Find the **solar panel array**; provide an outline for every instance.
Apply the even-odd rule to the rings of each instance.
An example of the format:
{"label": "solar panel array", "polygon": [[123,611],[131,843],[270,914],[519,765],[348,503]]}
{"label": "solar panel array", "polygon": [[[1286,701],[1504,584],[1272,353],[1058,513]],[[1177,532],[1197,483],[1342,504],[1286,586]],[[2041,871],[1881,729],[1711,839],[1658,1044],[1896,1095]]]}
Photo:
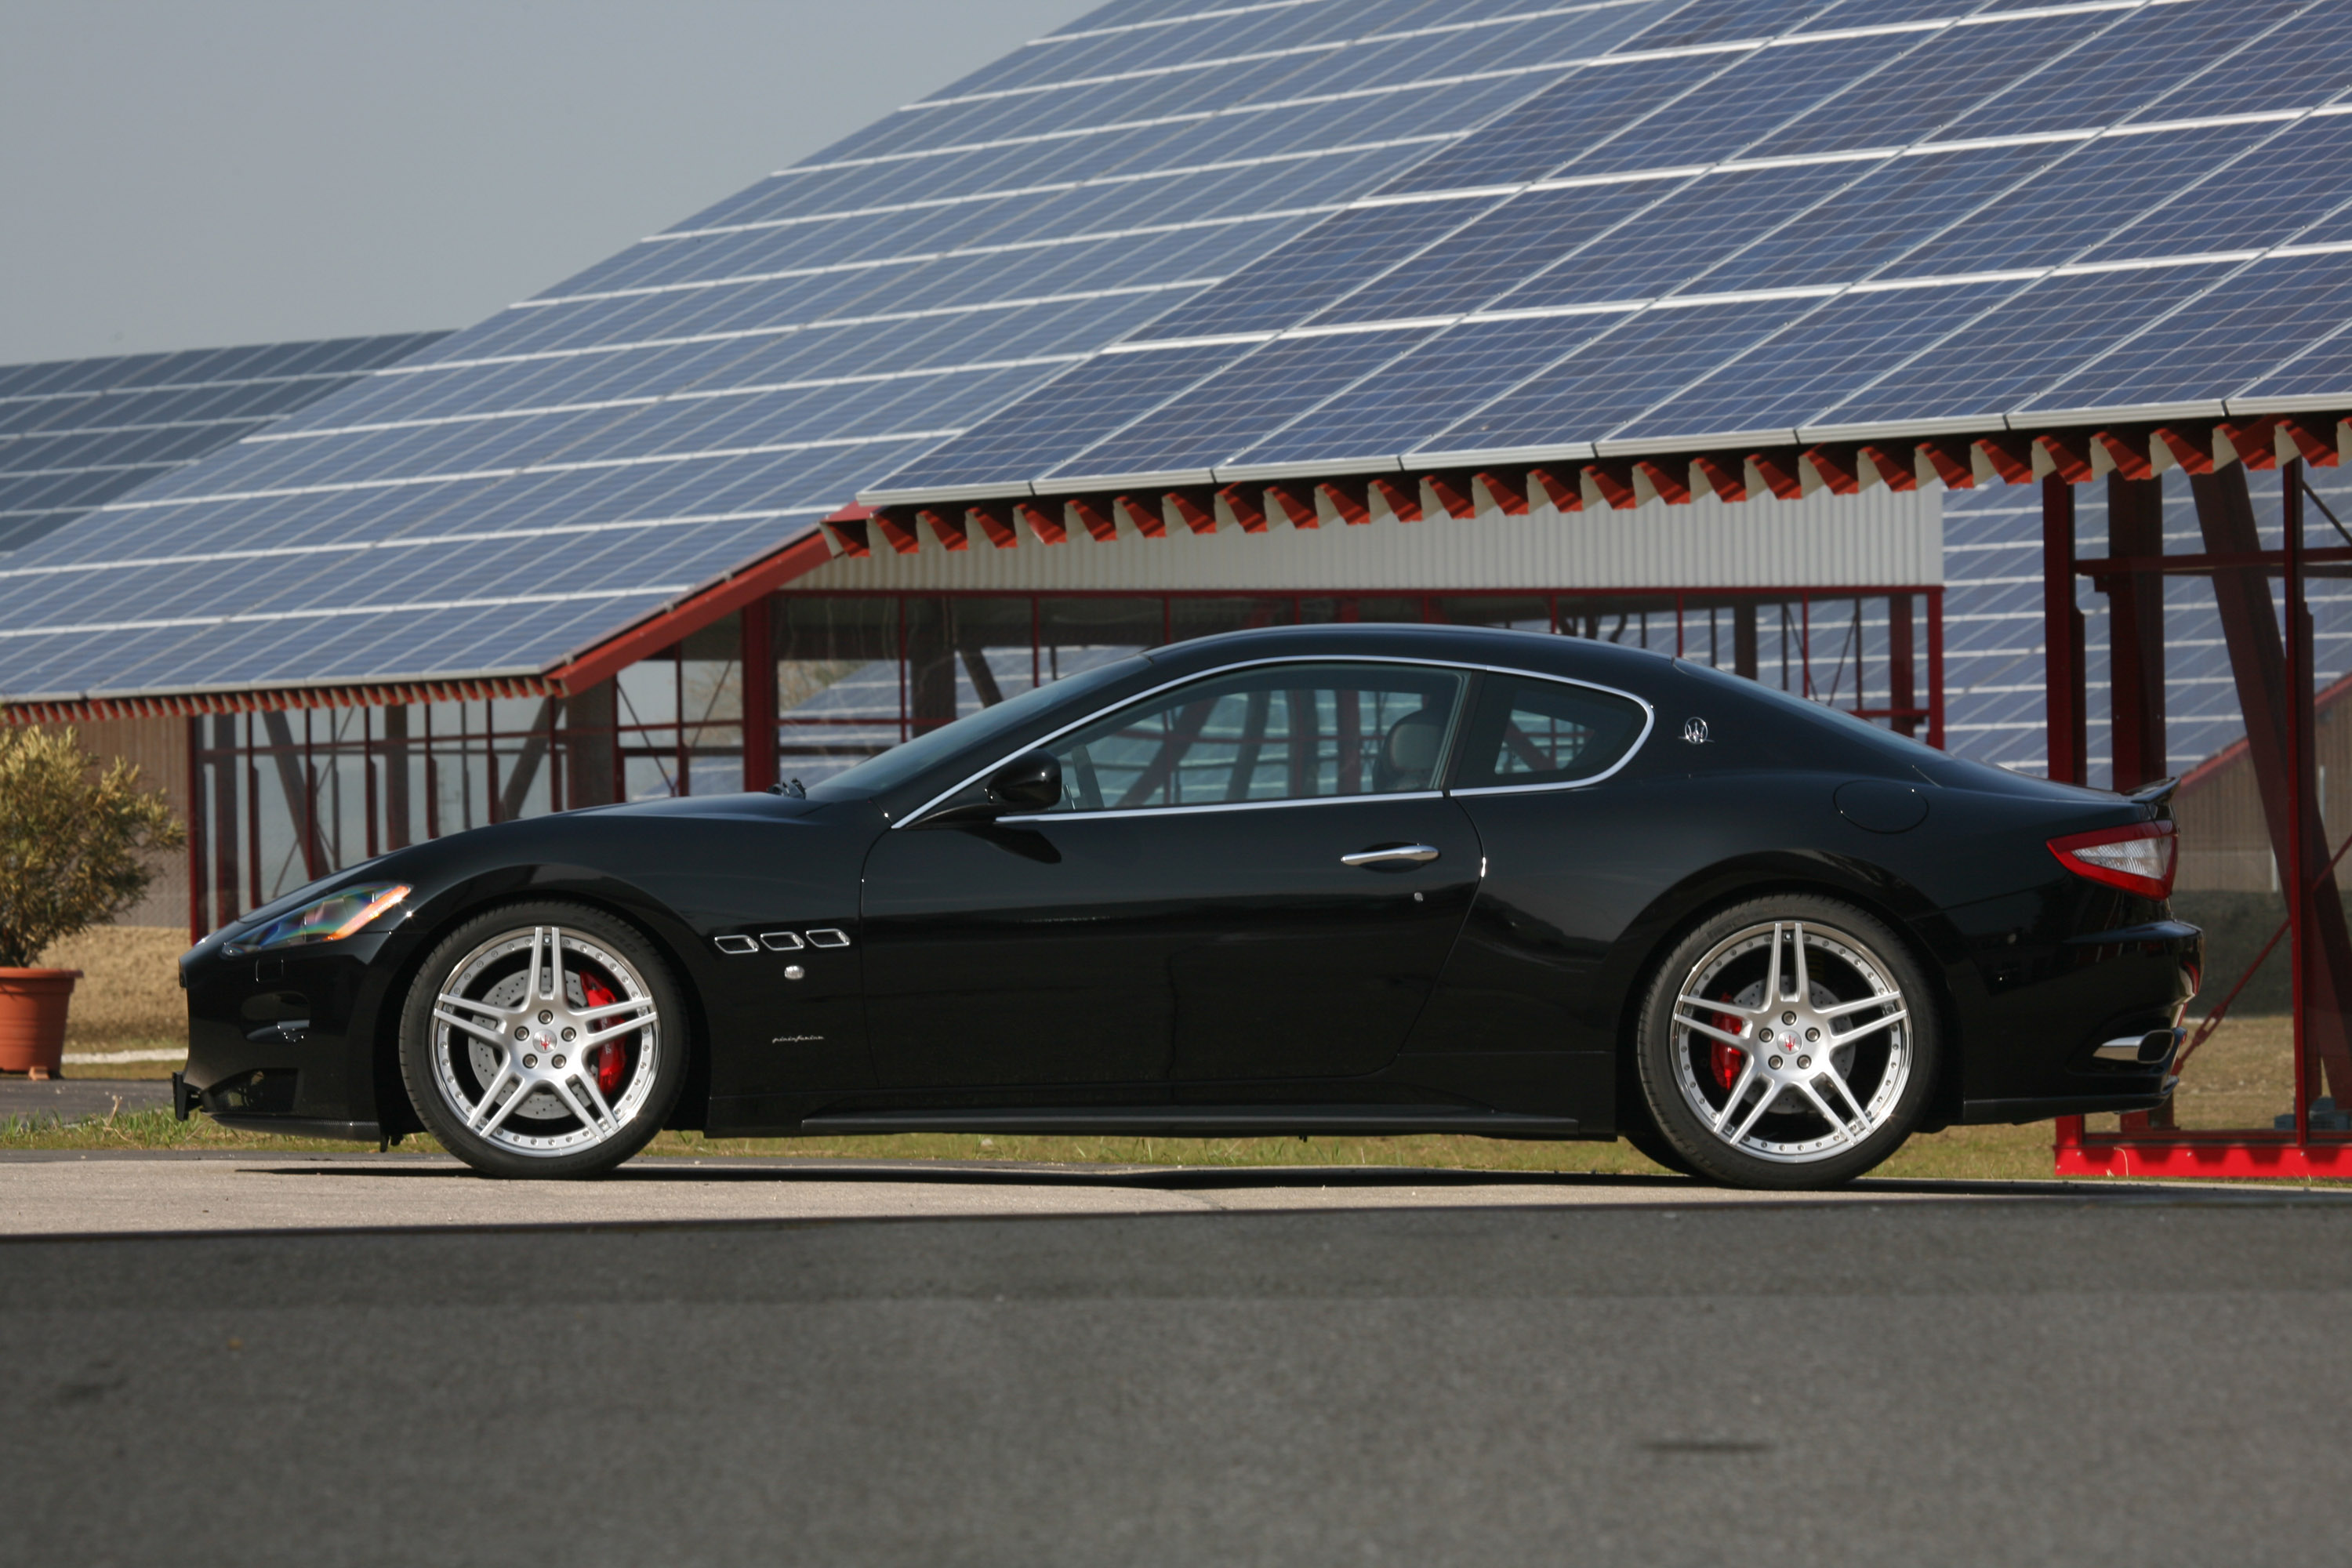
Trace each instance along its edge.
{"label": "solar panel array", "polygon": [[1642,7],[1594,8],[1581,56],[1506,117],[1403,171],[1216,287],[1182,300],[1010,408],[867,489],[876,503],[1029,485],[1045,494],[1124,481],[1192,482],[1505,458],[1695,450],[1715,441],[1792,441],[2116,418],[2280,412],[2352,404],[2352,7],[2332,0],[2115,0],[2039,5],[1996,0],[1696,0],[1614,32]]}
{"label": "solar panel array", "polygon": [[[2036,489],[1997,486],[1944,497],[1946,583],[1944,610],[1947,748],[1957,754],[2030,773],[2047,772],[2046,683],[2043,656],[2042,518]],[[2210,582],[2172,576],[2165,581],[2166,768],[2179,774],[2242,738],[2245,724]],[[2107,600],[2082,580],[2076,599],[2084,615],[2090,783],[2105,787],[2111,780]],[[2321,575],[2307,581],[2305,596],[2313,617],[2314,685],[2324,689],[2352,672],[2352,584]],[[2176,471],[2165,476],[2165,550],[2189,554],[2204,548],[2186,479]],[[2109,554],[2104,485],[2078,488],[2077,552],[2084,559]],[[2254,474],[2250,492],[2264,546],[2279,544],[2280,511],[2274,474]],[[2321,468],[2305,476],[2321,503],[2352,523],[2352,475]],[[2314,547],[2340,543],[2317,508],[2306,508],[2305,542]]]}
{"label": "solar panel array", "polygon": [[[1685,16],[1709,26],[1710,0],[1286,0],[1216,6],[1120,0],[480,325],[460,332],[23,551],[0,570],[0,694],[16,700],[313,681],[341,683],[534,672],[761,554],[871,484],[1065,369],[1194,300],[1287,240],[1559,80],[1580,59]],[[101,572],[109,586],[101,607],[81,587]]]}
{"label": "solar panel array", "polygon": [[92,509],[230,443],[345,385],[358,374],[415,352],[438,339],[440,333],[417,333],[0,366],[0,552],[16,550],[55,531]]}

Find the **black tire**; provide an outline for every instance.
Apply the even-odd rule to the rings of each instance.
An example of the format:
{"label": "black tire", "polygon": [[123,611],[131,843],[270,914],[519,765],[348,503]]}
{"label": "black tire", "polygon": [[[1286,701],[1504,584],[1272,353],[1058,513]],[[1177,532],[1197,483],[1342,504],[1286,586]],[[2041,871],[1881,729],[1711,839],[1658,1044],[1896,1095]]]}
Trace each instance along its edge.
{"label": "black tire", "polygon": [[[688,1033],[680,989],[661,952],[633,926],[591,905],[545,900],[501,906],[470,918],[436,944],[416,973],[403,1005],[398,1052],[404,1082],[420,1121],[451,1152],[485,1175],[543,1180],[604,1175],[640,1151],[658,1131],[677,1099],[686,1076]],[[560,986],[548,954],[562,952]],[[535,985],[534,1006],[521,1004]]]}
{"label": "black tire", "polygon": [[1640,1154],[1674,1173],[1686,1177],[1699,1177],[1702,1173],[1685,1159],[1675,1147],[1652,1128],[1626,1128],[1620,1130],[1620,1136]]}
{"label": "black tire", "polygon": [[[1941,1035],[1927,978],[1902,937],[1877,918],[1843,901],[1817,895],[1788,894],[1755,899],[1717,913],[1683,937],[1660,963],[1641,1007],[1634,1057],[1644,1101],[1661,1139],[1699,1176],[1738,1187],[1790,1190],[1832,1186],[1865,1173],[1898,1149],[1920,1119],[1937,1074]],[[1804,954],[1801,990],[1796,959]],[[1767,988],[1780,993],[1766,1008]]]}

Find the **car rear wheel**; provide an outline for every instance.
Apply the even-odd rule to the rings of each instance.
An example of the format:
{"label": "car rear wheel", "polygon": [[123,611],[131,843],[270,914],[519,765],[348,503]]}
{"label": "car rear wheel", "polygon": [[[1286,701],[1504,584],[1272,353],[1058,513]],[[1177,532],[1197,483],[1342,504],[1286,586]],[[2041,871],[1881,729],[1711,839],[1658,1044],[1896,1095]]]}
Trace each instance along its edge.
{"label": "car rear wheel", "polygon": [[629,925],[588,905],[548,902],[503,907],[468,921],[436,946],[418,973],[403,1007],[400,1057],[404,1082],[418,1117],[446,1149],[482,1173],[506,1177],[583,1177],[605,1173],[644,1148],[666,1120],[683,1082],[686,1034],[677,988],[658,952]]}
{"label": "car rear wheel", "polygon": [[1698,1173],[1738,1187],[1820,1188],[1854,1178],[1891,1156],[1916,1124],[1934,1079],[1938,1037],[1926,978],[1906,946],[1881,920],[1837,900],[1792,894],[1753,900],[1718,913],[1685,937],[1663,963],[1643,1005],[1637,1058],[1643,1096],[1660,1134]]}

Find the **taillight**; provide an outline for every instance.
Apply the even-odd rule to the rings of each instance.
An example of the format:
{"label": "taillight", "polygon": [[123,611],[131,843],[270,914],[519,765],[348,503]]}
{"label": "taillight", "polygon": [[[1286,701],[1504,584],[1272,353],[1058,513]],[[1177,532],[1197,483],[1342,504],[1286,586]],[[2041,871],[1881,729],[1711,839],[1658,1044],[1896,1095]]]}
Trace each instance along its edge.
{"label": "taillight", "polygon": [[2171,821],[2158,821],[2061,837],[2048,840],[2048,847],[2071,873],[2152,900],[2168,900],[2174,880],[2177,859],[2176,828]]}

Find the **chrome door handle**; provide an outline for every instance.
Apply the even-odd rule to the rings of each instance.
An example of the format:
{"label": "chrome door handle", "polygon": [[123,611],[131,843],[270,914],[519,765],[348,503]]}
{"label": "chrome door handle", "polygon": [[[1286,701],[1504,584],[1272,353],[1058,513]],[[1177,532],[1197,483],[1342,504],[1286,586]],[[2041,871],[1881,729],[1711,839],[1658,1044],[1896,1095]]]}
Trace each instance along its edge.
{"label": "chrome door handle", "polygon": [[1414,844],[1370,848],[1341,856],[1341,864],[1351,867],[1367,867],[1402,862],[1424,864],[1439,859],[1440,852],[1436,847],[1423,844]]}

